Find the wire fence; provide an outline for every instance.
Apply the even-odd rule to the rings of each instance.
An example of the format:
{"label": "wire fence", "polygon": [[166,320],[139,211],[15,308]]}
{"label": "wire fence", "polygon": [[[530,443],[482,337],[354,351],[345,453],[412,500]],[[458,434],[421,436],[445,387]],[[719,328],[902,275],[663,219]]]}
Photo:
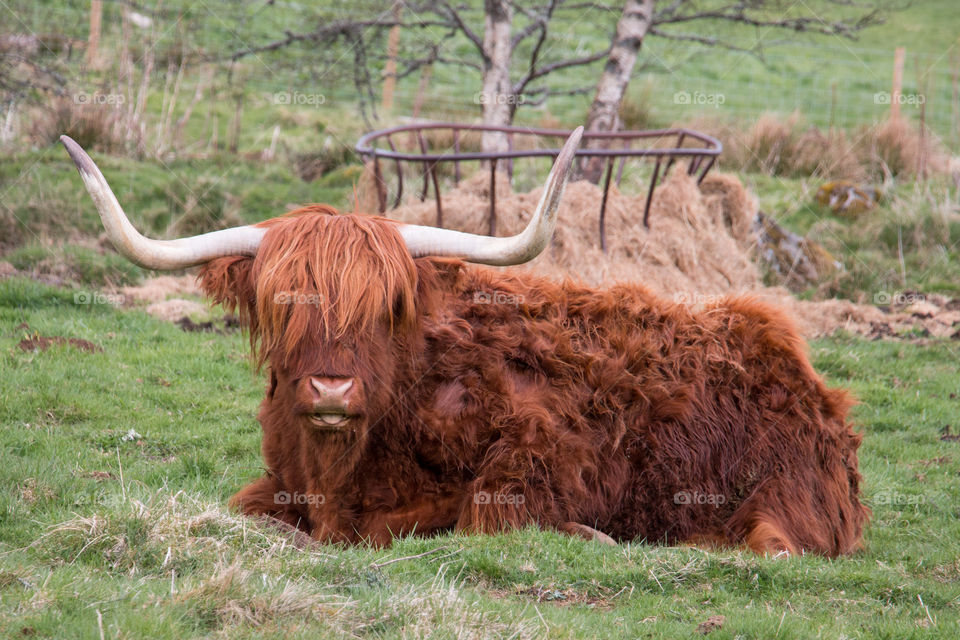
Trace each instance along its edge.
{"label": "wire fence", "polygon": [[798,110],[809,123],[825,128],[832,126],[850,128],[883,120],[890,112],[892,100],[899,102],[901,114],[923,124],[949,144],[956,146],[960,132],[960,98],[958,94],[958,72],[960,59],[956,56],[907,51],[904,65],[903,82],[899,97],[891,94],[894,52],[845,46],[831,51],[812,47],[794,47],[790,53],[769,53],[760,61],[746,54],[734,52],[718,52],[705,68],[682,67],[667,73],[655,73],[656,96],[650,100],[654,111],[678,118],[694,113],[700,116],[722,114],[750,120],[767,111],[788,114]]}
{"label": "wire fence", "polygon": [[[645,43],[629,95],[647,113],[651,123],[674,125],[702,118],[754,120],[766,111],[786,115],[798,112],[807,123],[820,127],[854,128],[884,120],[896,100],[903,115],[923,125],[949,147],[960,149],[960,52],[906,51],[901,94],[890,94],[895,51],[864,48],[835,39],[829,45],[795,42],[769,49],[762,58],[750,54],[724,50],[692,50],[664,40]],[[144,3],[103,2],[102,36],[106,52],[112,39],[120,38],[125,13],[138,45],[152,47],[163,60],[189,52],[199,56],[230,52],[246,45],[281,37],[285,29],[306,29],[318,15],[307,5],[277,2],[280,8],[266,12],[248,3],[229,2],[213,4],[170,0],[154,10],[144,9]],[[356,103],[359,94],[350,79],[350,52],[298,46],[244,58],[246,87],[276,102],[299,106]],[[427,83],[417,73],[399,81],[395,90],[393,114],[403,117],[417,111],[429,117],[473,121],[480,115],[479,71],[451,68],[436,71]],[[71,0],[52,7],[44,3],[11,0],[0,7],[0,34],[20,33],[37,35],[44,49],[59,47],[63,55],[82,57],[90,31],[90,1]],[[585,114],[591,95],[552,97],[543,107],[520,106],[517,117],[519,123],[542,124],[547,115]],[[595,79],[600,65],[550,77],[551,87],[562,91]],[[564,46],[578,46],[572,32],[565,34]],[[108,80],[93,74],[82,81],[102,84]],[[225,74],[236,73],[235,65],[222,64]],[[345,12],[352,10],[347,3],[334,3]]]}

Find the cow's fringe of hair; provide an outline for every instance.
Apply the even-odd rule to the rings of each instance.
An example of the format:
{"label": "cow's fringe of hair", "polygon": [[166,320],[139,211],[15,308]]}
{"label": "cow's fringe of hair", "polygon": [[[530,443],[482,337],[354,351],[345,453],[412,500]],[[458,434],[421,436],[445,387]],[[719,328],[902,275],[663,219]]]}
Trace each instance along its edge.
{"label": "cow's fringe of hair", "polygon": [[378,217],[339,216],[333,208],[323,205],[310,205],[260,224],[269,229],[255,259],[235,257],[220,258],[206,265],[200,275],[202,288],[217,302],[240,314],[241,321],[249,327],[251,346],[260,365],[269,354],[276,354],[287,360],[315,339],[338,340],[345,336],[368,336],[377,323],[385,321],[394,332],[408,329],[416,323],[417,269],[394,223]]}

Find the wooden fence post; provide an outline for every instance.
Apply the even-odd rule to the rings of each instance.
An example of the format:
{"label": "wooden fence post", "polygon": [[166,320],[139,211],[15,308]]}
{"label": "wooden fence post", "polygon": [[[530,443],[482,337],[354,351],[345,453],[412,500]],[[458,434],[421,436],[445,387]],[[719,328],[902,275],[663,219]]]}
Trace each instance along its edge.
{"label": "wooden fence post", "polygon": [[[397,60],[400,35],[400,24],[394,24],[390,29],[388,38],[387,59],[385,67],[385,77],[382,92],[382,111],[387,112],[392,111],[394,93],[396,82]],[[399,22],[401,16],[402,6],[402,2],[398,1],[393,4],[393,18],[395,22]]]}
{"label": "wooden fence post", "polygon": [[98,63],[98,53],[101,33],[102,15],[102,0],[91,0],[89,20],[89,33],[86,54],[86,61],[88,66],[92,68],[96,68]]}
{"label": "wooden fence post", "polygon": [[902,87],[903,71],[905,56],[905,47],[896,47],[895,52],[892,88],[890,96],[890,116],[891,120],[896,120],[900,118],[901,112],[900,107]]}

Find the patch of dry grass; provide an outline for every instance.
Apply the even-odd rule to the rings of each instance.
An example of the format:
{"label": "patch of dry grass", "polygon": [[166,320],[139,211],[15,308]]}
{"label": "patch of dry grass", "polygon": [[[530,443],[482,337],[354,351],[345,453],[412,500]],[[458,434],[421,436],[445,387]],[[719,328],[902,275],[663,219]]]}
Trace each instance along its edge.
{"label": "patch of dry grass", "polygon": [[880,181],[892,176],[907,178],[949,173],[950,169],[950,155],[931,133],[922,131],[915,125],[905,120],[888,120],[872,126],[864,126],[852,131],[837,129],[824,130],[806,125],[801,114],[796,112],[785,118],[774,114],[764,114],[747,127],[717,118],[702,118],[682,124],[714,136],[722,141],[724,148],[720,163],[727,169],[788,177],[812,177],[825,180]]}
{"label": "patch of dry grass", "polygon": [[302,624],[319,620],[336,628],[335,622],[343,622],[349,617],[344,614],[356,603],[343,595],[317,592],[316,586],[302,580],[294,580],[242,568],[238,563],[225,566],[217,566],[210,577],[198,581],[194,579],[178,588],[172,587],[172,594],[157,599],[157,606],[181,606],[190,610],[203,621],[211,626],[222,628],[236,626],[254,627]]}
{"label": "patch of dry grass", "polygon": [[36,110],[31,122],[29,135],[34,144],[41,146],[51,145],[57,143],[60,135],[67,135],[75,140],[82,147],[109,153],[119,153],[125,151],[127,135],[124,130],[125,114],[122,105],[112,105],[98,104],[91,101],[79,101],[73,96],[66,95],[53,98],[47,105]]}

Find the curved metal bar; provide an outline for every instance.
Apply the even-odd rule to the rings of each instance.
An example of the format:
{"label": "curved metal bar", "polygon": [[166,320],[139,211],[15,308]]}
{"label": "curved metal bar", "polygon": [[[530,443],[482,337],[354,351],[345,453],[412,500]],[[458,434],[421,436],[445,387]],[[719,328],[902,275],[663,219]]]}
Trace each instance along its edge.
{"label": "curved metal bar", "polygon": [[[472,131],[490,131],[556,138],[561,144],[569,134],[568,130],[515,127],[496,127],[472,124],[450,123],[423,123],[410,125],[404,125],[371,132],[361,137],[354,148],[358,154],[375,154],[388,159],[417,162],[432,161],[459,161],[526,158],[531,157],[556,157],[560,147],[523,150],[510,150],[503,152],[427,153],[422,138],[422,131],[445,128]],[[601,132],[583,133],[583,139],[634,140],[638,139],[661,138],[673,135],[678,135],[677,147],[662,149],[647,148],[627,149],[620,148],[588,149],[582,146],[577,152],[578,157],[605,157],[614,156],[641,157],[674,156],[691,157],[700,155],[715,156],[722,152],[722,143],[714,137],[688,129],[677,128],[642,131]],[[412,132],[418,135],[421,145],[421,154],[387,151],[376,147],[373,142],[382,137],[402,132]],[[680,147],[688,136],[702,143],[700,147]]]}
{"label": "curved metal bar", "polygon": [[601,204],[599,220],[599,228],[601,248],[604,253],[607,250],[605,228],[605,212],[613,169],[614,159],[612,158],[608,160],[603,189],[603,194]]}
{"label": "curved metal bar", "polygon": [[383,180],[378,156],[374,155],[373,163],[374,165],[374,181],[377,194],[378,204],[378,209],[381,214],[386,211],[386,200],[383,186],[384,182]]}
{"label": "curved metal bar", "polygon": [[[686,135],[686,130],[680,130],[675,147],[677,150],[681,149]],[[665,174],[668,174],[678,154],[671,154],[667,164],[665,168]]]}
{"label": "curved metal bar", "polygon": [[[401,202],[403,191],[403,166],[401,160],[395,160],[398,179],[398,190],[394,201],[393,208],[397,208]],[[391,136],[389,134],[386,138],[391,151],[396,152],[396,148]]]}
{"label": "curved metal bar", "polygon": [[709,171],[713,166],[717,158],[713,155],[708,161],[705,166],[702,170],[697,180],[697,185],[701,184],[703,180],[706,176]]}
{"label": "curved metal bar", "polygon": [[[403,188],[403,162],[420,163],[424,172],[424,182],[420,200],[425,201],[432,178],[437,203],[437,224],[442,225],[442,207],[440,199],[437,165],[443,162],[454,162],[455,183],[461,181],[461,163],[471,161],[488,162],[490,167],[490,195],[489,234],[494,236],[496,229],[496,172],[501,161],[507,161],[505,166],[512,179],[514,160],[518,158],[557,157],[560,147],[570,134],[568,130],[441,122],[424,122],[395,126],[362,135],[354,149],[362,158],[373,158],[378,187],[381,181],[379,159],[394,161],[398,174],[398,193],[393,207],[400,205]],[[655,163],[643,212],[643,224],[648,227],[653,194],[661,175],[665,175],[679,158],[689,160],[688,173],[696,176],[699,185],[724,149],[722,143],[712,136],[686,128],[669,128],[641,131],[584,132],[583,141],[598,140],[610,141],[606,148],[589,149],[585,144],[576,151],[576,156],[607,158],[607,168],[601,205],[599,229],[602,247],[606,250],[605,225],[605,209],[615,161],[619,159],[616,181],[620,185],[626,160],[630,158],[653,158]],[[461,151],[460,136],[463,131],[507,133],[508,149],[501,152]],[[450,129],[453,133],[453,152],[429,153],[424,137],[424,131]],[[418,140],[420,153],[397,151],[391,136],[407,132]],[[517,150],[517,135],[557,139],[557,148],[520,144],[531,149]],[[676,136],[676,141],[671,149],[653,147],[657,140]],[[377,141],[385,137],[390,150],[378,147]],[[384,194],[379,190],[381,213],[386,205]],[[648,140],[648,147],[634,142]],[[683,146],[694,140],[695,146]]]}
{"label": "curved metal bar", "polygon": [[649,214],[653,195],[659,175],[661,166],[661,160],[659,157],[656,161],[655,168],[652,176],[645,203],[643,221],[644,227],[648,229],[649,227]]}
{"label": "curved metal bar", "polygon": [[[460,147],[459,138],[459,129],[455,128],[453,131],[454,153],[459,156]],[[461,179],[461,174],[460,163],[459,159],[454,161],[455,167],[455,185],[458,185]]]}
{"label": "curved metal bar", "polygon": [[424,179],[423,188],[420,197],[421,202],[425,201],[428,192],[429,182],[429,161],[432,160],[428,156],[426,145],[421,130],[417,130],[416,132],[419,145],[421,150],[421,154],[418,159],[423,163]]}
{"label": "curved metal bar", "polygon": [[443,224],[443,215],[439,185],[436,170],[437,162],[430,163],[429,172],[432,179],[434,187],[435,198],[437,214],[436,221],[436,226],[442,228]]}
{"label": "curved metal bar", "polygon": [[488,223],[489,224],[488,235],[493,236],[495,235],[496,227],[496,178],[497,160],[493,158],[490,162],[490,207]]}

